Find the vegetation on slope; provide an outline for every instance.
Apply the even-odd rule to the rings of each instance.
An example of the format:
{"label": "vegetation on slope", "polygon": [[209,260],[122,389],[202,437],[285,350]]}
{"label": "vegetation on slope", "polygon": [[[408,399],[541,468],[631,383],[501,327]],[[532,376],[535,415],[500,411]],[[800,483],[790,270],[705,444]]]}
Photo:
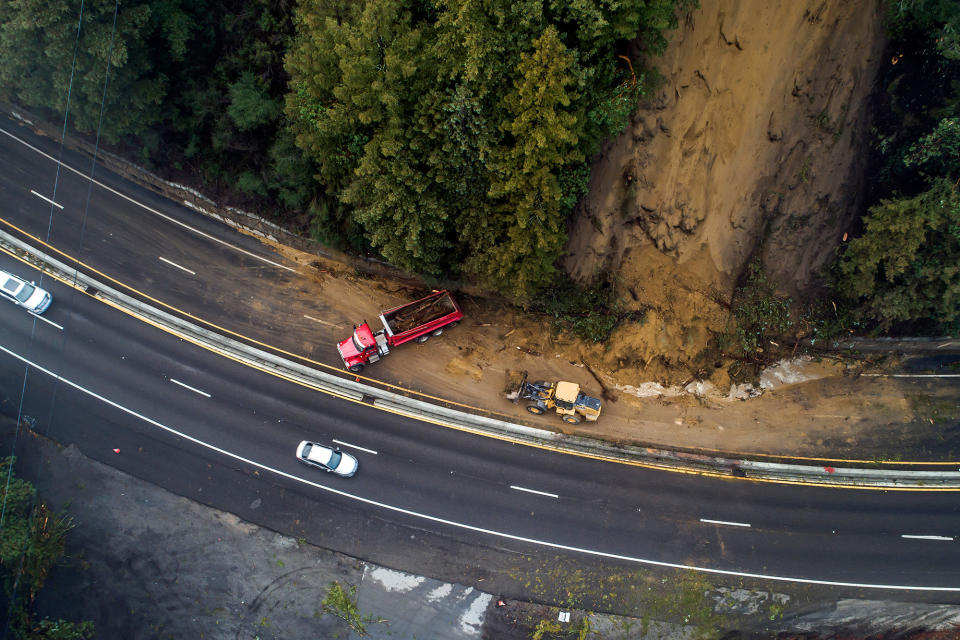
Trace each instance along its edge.
{"label": "vegetation on slope", "polygon": [[943,0],[921,0],[898,2],[890,1],[891,64],[882,80],[883,91],[877,118],[876,143],[880,159],[875,191],[879,197],[864,217],[862,234],[847,244],[834,270],[834,287],[849,309],[850,320],[874,331],[909,333],[960,333],[960,150],[960,3]]}
{"label": "vegetation on slope", "polygon": [[644,88],[644,74],[635,75],[632,62],[642,50],[660,51],[665,45],[664,31],[676,25],[676,0],[621,0],[603,3],[548,0],[301,1],[295,8],[284,0],[135,0],[118,6],[108,0],[86,0],[81,13],[79,0],[20,0],[0,4],[0,93],[59,120],[69,108],[68,126],[85,133],[101,133],[103,142],[136,148],[142,161],[182,180],[191,180],[233,204],[258,206],[330,244],[360,251],[371,250],[398,266],[427,276],[469,279],[525,300],[551,280],[566,237],[566,218],[587,186],[590,158],[604,139],[621,131]]}
{"label": "vegetation on slope", "polygon": [[337,198],[376,249],[391,262],[412,271],[433,276],[467,277],[524,300],[551,281],[566,238],[566,219],[587,185],[590,158],[602,140],[620,131],[643,90],[643,81],[619,55],[638,34],[654,50],[665,46],[661,31],[676,24],[674,0],[627,0],[615,3],[476,0],[345,2],[304,1],[298,10],[298,34],[287,58],[292,90],[286,104],[300,145],[320,167],[319,177],[325,192]]}

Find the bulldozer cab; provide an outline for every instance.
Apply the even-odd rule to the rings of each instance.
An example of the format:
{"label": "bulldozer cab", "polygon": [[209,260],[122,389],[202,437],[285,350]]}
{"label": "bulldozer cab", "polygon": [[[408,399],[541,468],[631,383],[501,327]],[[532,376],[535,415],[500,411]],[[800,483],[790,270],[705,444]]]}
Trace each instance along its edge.
{"label": "bulldozer cab", "polygon": [[554,395],[557,413],[563,415],[571,415],[575,413],[575,407],[580,390],[578,384],[570,382],[562,381],[556,384]]}

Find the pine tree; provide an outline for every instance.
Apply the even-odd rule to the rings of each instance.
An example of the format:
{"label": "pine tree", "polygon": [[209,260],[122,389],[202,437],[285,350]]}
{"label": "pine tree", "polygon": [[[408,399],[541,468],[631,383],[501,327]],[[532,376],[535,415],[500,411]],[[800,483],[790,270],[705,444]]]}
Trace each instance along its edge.
{"label": "pine tree", "polygon": [[513,90],[504,97],[502,105],[509,118],[499,126],[506,135],[504,144],[495,152],[489,196],[497,202],[495,216],[481,228],[468,227],[467,233],[477,233],[477,250],[467,266],[482,279],[489,282],[508,283],[505,290],[518,297],[528,297],[549,281],[566,239],[564,196],[558,177],[564,166],[580,162],[583,158],[578,149],[582,122],[570,108],[574,94],[568,89],[577,83],[574,56],[564,47],[554,26],[548,26],[534,43],[532,53],[521,55]]}

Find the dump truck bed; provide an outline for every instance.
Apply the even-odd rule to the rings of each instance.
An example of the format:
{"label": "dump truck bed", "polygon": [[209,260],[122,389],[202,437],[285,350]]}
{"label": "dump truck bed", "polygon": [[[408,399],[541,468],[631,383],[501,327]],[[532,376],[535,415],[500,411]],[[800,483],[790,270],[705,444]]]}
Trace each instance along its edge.
{"label": "dump truck bed", "polygon": [[383,312],[380,317],[391,344],[398,344],[436,330],[461,319],[463,315],[460,309],[448,291],[439,291],[421,299]]}

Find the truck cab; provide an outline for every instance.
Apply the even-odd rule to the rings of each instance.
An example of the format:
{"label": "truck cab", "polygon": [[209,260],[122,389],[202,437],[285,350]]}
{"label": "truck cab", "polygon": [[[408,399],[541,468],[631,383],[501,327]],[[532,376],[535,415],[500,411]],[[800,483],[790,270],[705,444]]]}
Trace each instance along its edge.
{"label": "truck cab", "polygon": [[337,345],[339,353],[346,367],[353,372],[359,372],[367,362],[377,362],[380,358],[389,354],[389,345],[383,330],[374,333],[366,322],[354,327],[354,330],[350,338],[345,339]]}
{"label": "truck cab", "polygon": [[338,343],[337,347],[344,365],[350,372],[358,373],[368,363],[376,362],[390,353],[390,348],[410,341],[425,342],[432,336],[441,336],[445,328],[454,327],[464,315],[449,292],[445,290],[435,290],[429,295],[420,299],[382,312],[379,317],[384,328],[374,333],[367,322],[354,326],[353,334],[348,338]]}

